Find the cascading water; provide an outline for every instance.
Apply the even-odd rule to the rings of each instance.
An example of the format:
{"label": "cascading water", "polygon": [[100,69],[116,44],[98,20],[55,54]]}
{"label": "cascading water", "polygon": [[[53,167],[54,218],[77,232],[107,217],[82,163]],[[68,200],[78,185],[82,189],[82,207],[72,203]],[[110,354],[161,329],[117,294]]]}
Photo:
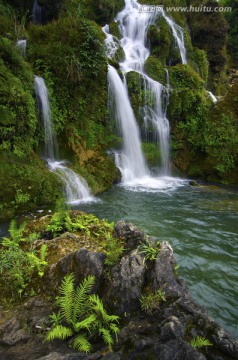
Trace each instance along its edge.
{"label": "cascading water", "polygon": [[125,83],[123,83],[115,69],[111,66],[109,66],[108,74],[109,90],[109,97],[110,109],[113,109],[113,113],[120,127],[123,138],[123,149],[122,154],[117,154],[116,158],[117,164],[122,174],[122,181],[125,182],[132,181],[136,178],[145,176],[149,174],[149,171],[146,165],[141,148],[139,129],[130,103]]}
{"label": "cascading water", "polygon": [[54,160],[55,159],[55,155],[57,152],[57,148],[58,148],[55,135],[53,130],[52,128],[51,113],[49,99],[48,94],[48,90],[45,84],[44,79],[38,76],[34,76],[35,87],[35,91],[38,103],[39,115],[41,113],[44,124],[45,147],[45,152],[44,156],[48,159]]}
{"label": "cascading water", "polygon": [[[142,86],[145,94],[151,94],[145,100],[143,111],[144,121],[144,128],[152,127],[159,144],[160,148],[162,168],[160,174],[169,175],[169,135],[170,131],[169,122],[166,115],[168,103],[168,88],[155,81],[145,74],[144,67],[145,62],[150,54],[147,44],[147,33],[148,29],[151,24],[156,24],[155,20],[160,16],[163,16],[170,27],[174,36],[175,42],[179,49],[181,58],[183,64],[187,64],[186,53],[182,29],[171,20],[163,11],[159,13],[154,12],[150,13],[140,11],[140,6],[136,0],[125,0],[125,8],[117,15],[116,19],[122,38],[119,43],[109,32],[109,28],[107,24],[103,29],[106,35],[106,40],[105,40],[108,57],[112,59],[120,44],[124,52],[125,56],[124,60],[120,63],[120,68],[124,76],[124,83],[114,70],[109,66],[108,80],[109,84],[109,99],[114,98],[114,102],[110,100],[111,112],[115,111],[115,117],[118,122],[121,129],[124,128],[122,132],[124,145],[121,156],[116,156],[118,166],[122,173],[122,183],[126,183],[128,179],[132,180],[136,183],[147,183],[150,175],[146,162],[141,151],[141,141],[137,123],[131,107],[125,80],[126,73],[133,71],[137,72],[140,77]],[[138,153],[142,166],[137,166],[132,163],[136,161]],[[126,143],[131,144],[136,143],[136,147],[132,146],[129,152],[125,144]],[[129,113],[125,112],[125,108],[130,109]],[[132,125],[137,131],[131,131]],[[130,151],[130,162],[128,159],[129,153]],[[121,94],[123,88],[123,99]],[[143,171],[139,171],[140,167]],[[165,102],[162,100],[166,98]]]}
{"label": "cascading water", "polygon": [[34,0],[32,14],[32,20],[33,24],[38,25],[42,25],[42,7],[38,5],[38,0]]}
{"label": "cascading water", "polygon": [[57,153],[58,148],[56,138],[53,131],[52,124],[50,106],[47,88],[45,84],[44,79],[38,76],[34,77],[35,86],[35,90],[38,102],[39,113],[41,114],[44,123],[45,143],[45,153],[44,155],[47,161],[49,168],[59,176],[65,185],[66,195],[67,202],[71,204],[75,204],[83,202],[88,202],[95,201],[85,180],[77,175],[75,172],[64,165],[65,161],[56,161]]}
{"label": "cascading water", "polygon": [[207,90],[208,95],[209,95],[213,102],[213,103],[217,103],[218,99],[217,98],[212,92],[208,91]]}
{"label": "cascading water", "polygon": [[26,56],[26,54],[27,40],[25,39],[20,39],[19,41],[18,39],[16,44],[21,50],[22,56]]}

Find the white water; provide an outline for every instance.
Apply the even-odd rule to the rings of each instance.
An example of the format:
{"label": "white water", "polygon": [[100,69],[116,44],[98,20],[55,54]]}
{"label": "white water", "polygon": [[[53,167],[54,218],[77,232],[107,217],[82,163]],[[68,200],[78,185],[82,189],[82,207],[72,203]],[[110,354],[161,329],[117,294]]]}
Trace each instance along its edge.
{"label": "white water", "polygon": [[109,104],[111,111],[113,108],[113,114],[120,128],[120,131],[123,137],[123,149],[122,153],[116,155],[116,162],[122,174],[122,181],[125,183],[149,174],[149,171],[146,165],[141,148],[141,144],[139,130],[129,99],[126,86],[120,78],[115,68],[109,65],[108,73],[109,91]]}
{"label": "white water", "polygon": [[42,10],[41,6],[38,5],[38,0],[34,0],[32,14],[32,20],[33,24],[38,25],[42,25]]}
{"label": "white water", "polygon": [[173,22],[172,19],[165,15],[164,11],[162,11],[162,15],[171,29],[175,40],[179,49],[182,62],[182,64],[187,64],[187,59],[186,50],[184,42],[184,38],[183,29],[178,25]]}
{"label": "white water", "polygon": [[212,92],[208,91],[207,92],[211,98],[214,103],[217,103],[218,99],[216,97]]}
{"label": "white water", "polygon": [[[167,75],[167,90],[163,85],[147,76],[144,71],[144,64],[150,54],[147,44],[147,32],[150,25],[155,23],[158,16],[163,16],[171,28],[176,43],[180,51],[182,63],[187,63],[186,56],[186,52],[182,28],[177,25],[168,17],[163,12],[159,13],[154,12],[152,13],[140,12],[140,5],[134,0],[125,0],[125,8],[118,14],[116,18],[122,38],[120,44],[124,51],[125,55],[125,59],[120,64],[120,68],[124,75],[130,71],[135,71],[140,75],[141,81],[145,94],[150,94],[150,98],[146,98],[143,110],[144,120],[144,127],[147,129],[152,126],[154,134],[160,148],[162,166],[160,173],[164,175],[169,175],[169,139],[170,129],[169,122],[166,115],[169,97],[164,98],[165,94],[168,94],[169,88],[169,79]],[[109,95],[110,99],[109,103],[111,112],[119,123],[124,143],[122,153],[116,153],[116,164],[119,168],[122,174],[122,183],[127,184],[128,182],[138,184],[144,176],[149,187],[149,180],[150,174],[141,150],[141,142],[139,130],[130,102],[125,79],[122,81],[115,69],[109,67],[108,79],[109,81]],[[109,32],[109,27],[106,25],[103,29],[106,35],[106,49],[108,57],[112,58],[118,48],[118,44],[113,36]]]}
{"label": "white water", "polygon": [[64,165],[65,161],[56,161],[57,149],[57,144],[53,129],[51,115],[49,99],[48,95],[48,91],[43,78],[36,76],[34,77],[35,85],[35,90],[38,102],[38,106],[43,119],[44,124],[45,140],[45,155],[49,168],[59,176],[65,185],[66,197],[67,202],[71,204],[77,204],[83,202],[91,202],[96,200],[92,195],[88,186],[85,180],[77,175],[75,172]]}
{"label": "white water", "polygon": [[25,39],[20,39],[22,40],[17,40],[16,46],[17,45],[21,50],[22,56],[26,56],[26,54],[27,40]]}
{"label": "white water", "polygon": [[38,76],[34,76],[35,87],[35,91],[37,98],[39,111],[42,115],[42,119],[44,123],[45,146],[45,152],[44,156],[47,158],[51,159],[51,160],[55,158],[55,154],[57,153],[57,144],[55,135],[52,126],[51,113],[48,92],[48,90],[46,86],[43,78]]}

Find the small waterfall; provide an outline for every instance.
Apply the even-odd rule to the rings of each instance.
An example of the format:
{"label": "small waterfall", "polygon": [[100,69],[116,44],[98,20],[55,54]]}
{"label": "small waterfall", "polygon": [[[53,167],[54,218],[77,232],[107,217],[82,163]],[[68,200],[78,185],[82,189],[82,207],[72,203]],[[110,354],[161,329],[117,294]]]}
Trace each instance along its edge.
{"label": "small waterfall", "polygon": [[145,94],[150,94],[149,100],[147,95],[144,108],[144,124],[146,129],[151,124],[154,131],[155,137],[155,141],[159,144],[161,155],[161,160],[162,164],[161,173],[165,175],[169,173],[169,143],[170,129],[169,122],[166,116],[166,114],[168,103],[168,96],[165,97],[165,106],[163,103],[164,97],[163,95],[165,90],[163,85],[153,80],[147,76],[143,74]]}
{"label": "small waterfall", "polygon": [[187,59],[186,50],[184,42],[184,38],[183,29],[178,25],[174,23],[172,19],[165,15],[164,11],[162,9],[162,15],[171,29],[175,40],[179,49],[182,62],[182,64],[187,64]]}
{"label": "small waterfall", "polygon": [[21,50],[22,56],[26,56],[26,54],[27,40],[25,39],[20,39],[19,41],[18,39],[16,44]]}
{"label": "small waterfall", "polygon": [[64,165],[64,161],[50,161],[49,159],[48,164],[51,170],[57,174],[58,174],[62,181],[65,185],[65,187],[67,202],[73,205],[80,203],[87,202],[95,201],[95,198],[92,197],[89,187],[85,180],[70,169]]}
{"label": "small waterfall", "polygon": [[45,84],[44,79],[38,76],[34,76],[35,86],[35,92],[37,97],[39,113],[42,114],[42,118],[44,123],[45,145],[45,154],[44,154],[47,159],[55,159],[55,155],[57,152],[57,148],[58,148],[55,135],[52,126],[51,113],[48,92],[48,90]]}
{"label": "small waterfall", "polygon": [[38,25],[42,25],[42,7],[38,5],[38,0],[34,0],[32,14],[32,20],[33,24]]}
{"label": "small waterfall", "polygon": [[207,91],[208,95],[209,95],[213,102],[213,103],[217,103],[218,101],[217,97],[211,92],[209,91]]}
{"label": "small waterfall", "polygon": [[57,151],[57,144],[56,137],[53,130],[49,100],[48,91],[43,78],[36,76],[34,78],[35,86],[35,90],[38,102],[39,112],[42,116],[44,124],[45,140],[45,155],[49,168],[59,176],[65,185],[66,197],[68,203],[73,204],[78,204],[76,203],[95,201],[85,180],[77,175],[74,171],[65,166],[64,165],[65,161],[56,161]]}
{"label": "small waterfall", "polygon": [[122,173],[122,180],[124,183],[135,180],[136,178],[140,178],[150,173],[149,172],[144,159],[141,148],[141,144],[139,130],[129,99],[126,86],[122,81],[117,72],[113,67],[109,65],[108,75],[109,91],[109,105],[111,112],[111,116],[114,116],[120,128],[121,133],[123,137],[123,150],[121,155],[117,155],[117,164]]}

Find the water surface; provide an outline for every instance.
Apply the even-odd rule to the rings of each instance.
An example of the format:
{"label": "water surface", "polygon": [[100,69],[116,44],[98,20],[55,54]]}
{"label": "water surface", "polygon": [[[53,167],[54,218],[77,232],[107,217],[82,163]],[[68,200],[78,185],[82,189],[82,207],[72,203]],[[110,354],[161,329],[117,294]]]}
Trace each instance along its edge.
{"label": "water surface", "polygon": [[142,185],[135,187],[128,185],[128,187],[116,186],[100,196],[101,202],[97,203],[80,205],[76,207],[111,221],[124,220],[135,224],[142,228],[149,234],[155,236],[161,241],[166,240],[172,244],[177,262],[180,266],[178,274],[186,279],[192,294],[197,301],[208,309],[209,313],[225,327],[233,336],[238,337],[238,291],[237,287],[238,279],[238,193],[237,189],[224,188],[213,186],[192,187],[185,181],[181,181],[178,186],[156,187],[149,189]]}

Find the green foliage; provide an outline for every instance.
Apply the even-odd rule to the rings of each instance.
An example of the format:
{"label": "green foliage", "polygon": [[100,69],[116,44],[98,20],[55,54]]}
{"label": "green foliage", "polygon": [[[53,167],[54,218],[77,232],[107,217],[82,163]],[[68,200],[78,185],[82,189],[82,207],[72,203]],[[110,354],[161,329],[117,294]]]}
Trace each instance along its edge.
{"label": "green foliage", "polygon": [[[47,333],[46,340],[50,341],[56,338],[63,339],[76,335],[73,342],[73,347],[81,351],[89,352],[91,348],[90,337],[93,335],[100,335],[111,351],[114,341],[112,336],[118,334],[119,330],[117,325],[118,321],[118,316],[108,314],[105,309],[101,300],[96,294],[90,295],[95,281],[94,277],[90,276],[86,279],[75,289],[74,284],[74,274],[66,275],[63,280],[59,291],[60,295],[57,299],[57,303],[60,308],[60,315],[51,314],[51,318],[53,321],[53,328]],[[62,325],[60,321],[65,321],[67,326]]]}
{"label": "green foliage", "polygon": [[104,244],[104,252],[106,253],[107,257],[106,256],[105,264],[109,266],[113,266],[116,265],[123,252],[124,248],[122,243],[117,239],[115,238],[108,232],[105,237],[106,239],[105,243]]}
{"label": "green foliage", "polygon": [[235,168],[237,162],[238,156],[238,130],[237,123],[233,117],[232,113],[227,112],[226,114],[222,113],[219,118],[219,123],[217,123],[217,118],[214,116],[206,123],[204,135],[204,143],[205,149],[207,153],[212,160],[213,168],[219,172],[217,173],[226,173]]}
{"label": "green foliage", "polygon": [[228,45],[229,51],[233,54],[236,61],[237,63],[238,61],[238,46],[237,42],[238,30],[237,18],[238,14],[238,1],[236,0],[223,0],[221,5],[228,7],[232,7],[232,11],[230,12],[225,13],[225,17],[228,22],[229,26],[228,31]]}
{"label": "green foliage", "polygon": [[43,244],[38,252],[32,250],[28,251],[24,251],[22,248],[22,243],[26,243],[27,239],[23,237],[26,224],[24,223],[17,227],[16,222],[13,220],[10,225],[9,232],[11,236],[10,238],[3,237],[2,246],[0,250],[0,272],[2,276],[0,281],[2,288],[4,288],[6,293],[10,291],[14,300],[17,293],[22,297],[22,294],[27,295],[28,288],[35,270],[38,272],[38,276],[42,277],[44,274],[44,269],[47,265],[46,259],[47,251],[47,245]]}
{"label": "green foliage", "polygon": [[156,258],[160,250],[160,243],[158,240],[156,244],[152,244],[149,239],[146,239],[145,243],[143,244],[138,247],[138,251],[144,255],[144,260],[154,261]]}
{"label": "green foliage", "polygon": [[196,349],[200,349],[206,346],[211,346],[213,345],[210,341],[203,337],[198,336],[194,338],[193,338],[190,343],[192,347],[194,347]]}
{"label": "green foliage", "polygon": [[203,86],[204,86],[204,82],[198,74],[188,65],[183,65],[179,64],[177,65],[172,67],[168,67],[170,82],[170,86],[176,91],[178,91],[184,89],[191,89],[202,90]]}
{"label": "green foliage", "polygon": [[209,71],[209,64],[207,58],[206,53],[204,50],[196,49],[198,48],[193,48],[193,56],[195,64],[194,67],[195,69],[199,74],[202,80],[206,83],[208,79]]}
{"label": "green foliage", "polygon": [[150,315],[155,311],[160,309],[160,304],[162,301],[166,301],[165,297],[165,293],[161,290],[163,289],[158,289],[157,292],[153,293],[154,292],[149,292],[148,294],[144,295],[141,296],[140,301],[141,305],[141,309]]}
{"label": "green foliage", "polygon": [[[213,90],[217,87],[225,65],[226,64],[225,49],[224,49],[226,41],[227,35],[227,31],[228,27],[224,17],[224,13],[220,12],[190,12],[187,18],[189,27],[191,32],[192,45],[202,50],[206,51],[207,56],[209,63],[210,74],[209,79],[210,86]],[[217,1],[209,0],[204,2],[204,5],[212,8],[217,6]]]}
{"label": "green foliage", "polygon": [[160,82],[161,84],[166,85],[166,77],[165,68],[162,64],[160,60],[156,57],[154,56],[150,56],[146,61],[145,66],[145,70],[150,77],[155,80]]}

